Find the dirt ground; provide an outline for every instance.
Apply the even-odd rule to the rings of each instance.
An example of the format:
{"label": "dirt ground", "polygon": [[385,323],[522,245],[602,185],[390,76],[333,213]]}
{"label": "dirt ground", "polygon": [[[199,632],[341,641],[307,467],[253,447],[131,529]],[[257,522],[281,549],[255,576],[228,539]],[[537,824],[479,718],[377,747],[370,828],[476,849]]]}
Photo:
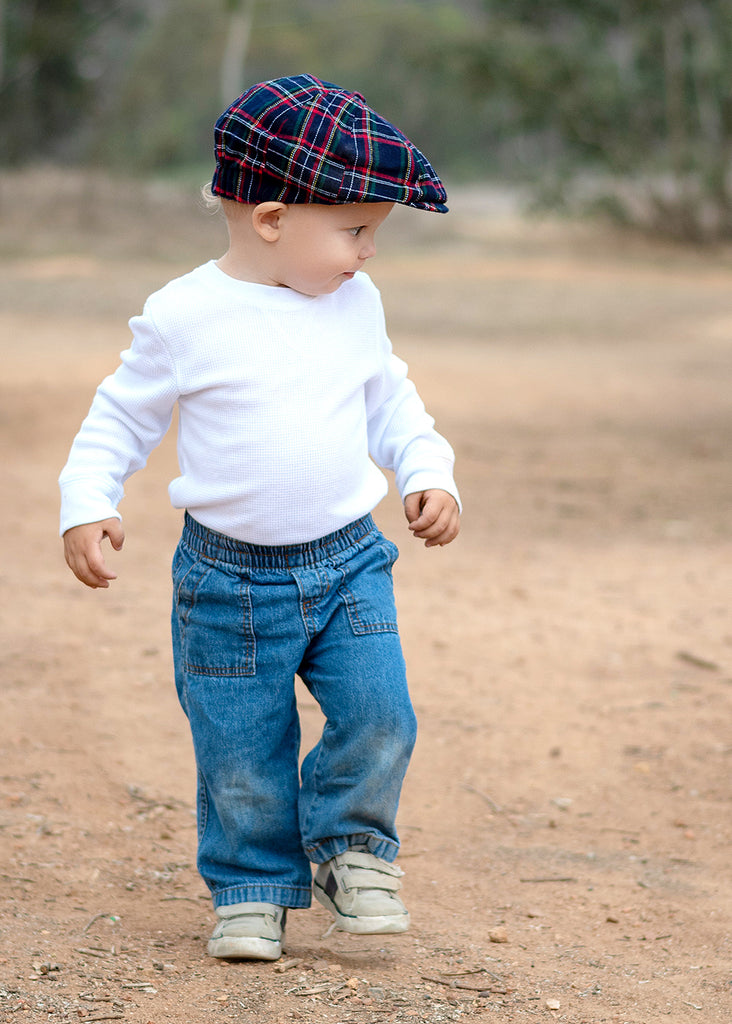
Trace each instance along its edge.
{"label": "dirt ground", "polygon": [[[287,955],[277,964],[215,962],[204,954],[213,914],[195,867],[194,769],[186,723],[174,696],[168,638],[169,564],[181,523],[165,492],[176,462],[169,438],[130,485],[123,507],[128,540],[111,590],[90,592],[75,581],[63,563],[57,528],[56,478],[97,383],[127,344],[127,319],[163,281],[223,249],[222,225],[166,191],[41,172],[0,182],[0,471],[2,475],[0,814],[0,1019],[14,1022],[119,1020],[135,1024],[281,1024],[553,1020],[584,1024],[728,1024],[732,1016],[730,821],[732,674],[731,594],[732,260],[728,254],[681,251],[599,229],[520,219],[494,195],[459,193],[449,218],[398,210],[370,272],[383,291],[392,336],[442,430],[454,443],[465,510],[461,537],[448,549],[427,551],[409,537],[394,494],[376,511],[381,527],[401,545],[397,584],[400,623],[421,732],[399,813],[406,898],[414,924],[408,935],[355,937],[332,931],[321,907],[291,914]],[[312,745],[321,723],[318,709],[302,694],[305,745]]]}

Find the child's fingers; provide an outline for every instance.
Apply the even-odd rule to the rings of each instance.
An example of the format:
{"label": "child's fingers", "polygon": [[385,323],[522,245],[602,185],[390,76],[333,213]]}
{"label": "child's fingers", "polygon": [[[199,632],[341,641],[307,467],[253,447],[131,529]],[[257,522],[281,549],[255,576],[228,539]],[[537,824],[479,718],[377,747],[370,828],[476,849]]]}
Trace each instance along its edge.
{"label": "child's fingers", "polygon": [[443,546],[452,542],[457,536],[459,532],[459,517],[450,520],[440,534],[425,541],[425,547],[439,546]]}
{"label": "child's fingers", "polygon": [[424,510],[420,516],[409,525],[409,529],[418,537],[430,537],[435,536],[443,529],[450,515],[446,509],[432,508]]}
{"label": "child's fingers", "polygon": [[93,553],[89,559],[87,565],[87,572],[85,581],[91,586],[105,588],[109,587],[110,581],[117,579],[117,574],[112,570],[108,568],[100,549]]}
{"label": "child's fingers", "polygon": [[118,519],[110,519],[99,523],[86,524],[69,530],[64,535],[64,552],[67,563],[76,577],[86,585],[92,588],[108,588],[111,581],[117,578],[117,574],[106,565],[101,545],[104,538],[108,537],[115,550],[120,550],[124,542],[124,531]]}
{"label": "child's fingers", "polygon": [[70,554],[67,558],[69,566],[76,577],[83,583],[92,588],[108,588],[111,580],[116,579],[116,574],[107,567],[100,549],[96,552],[88,552],[82,550]]}
{"label": "child's fingers", "polygon": [[445,492],[439,491],[432,492],[428,491],[420,495],[410,495],[405,502],[405,511],[409,498],[418,498],[419,516],[407,516],[410,521],[410,529],[418,532],[430,527],[440,519],[455,503],[453,498]]}
{"label": "child's fingers", "polygon": [[421,507],[421,514],[411,522],[409,528],[418,539],[423,539],[428,547],[446,544],[455,538],[459,530],[459,511],[455,500],[445,491],[427,492],[422,496]]}
{"label": "child's fingers", "polygon": [[421,509],[423,497],[422,491],[408,494],[404,500],[404,509],[407,520],[410,524],[415,523],[419,518],[421,514]]}
{"label": "child's fingers", "polygon": [[109,539],[113,548],[117,551],[121,550],[125,538],[123,526],[120,520],[114,518],[104,522],[104,533]]}
{"label": "child's fingers", "polygon": [[449,497],[446,492],[438,491],[425,491],[411,494],[406,497],[404,503],[405,513],[410,524],[410,529],[420,531],[432,525],[438,517],[445,504],[445,499]]}
{"label": "child's fingers", "polygon": [[454,539],[457,534],[459,526],[457,521],[448,510],[445,510],[432,524],[422,529],[413,531],[415,536],[425,541],[427,547],[443,545]]}

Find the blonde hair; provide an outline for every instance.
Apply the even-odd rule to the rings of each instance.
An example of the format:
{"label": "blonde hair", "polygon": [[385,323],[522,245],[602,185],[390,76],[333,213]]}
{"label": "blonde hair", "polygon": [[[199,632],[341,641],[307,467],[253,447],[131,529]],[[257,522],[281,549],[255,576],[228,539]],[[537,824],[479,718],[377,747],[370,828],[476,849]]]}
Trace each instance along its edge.
{"label": "blonde hair", "polygon": [[201,186],[201,195],[205,205],[208,209],[214,212],[221,209],[223,205],[221,198],[212,192],[212,184],[210,181]]}

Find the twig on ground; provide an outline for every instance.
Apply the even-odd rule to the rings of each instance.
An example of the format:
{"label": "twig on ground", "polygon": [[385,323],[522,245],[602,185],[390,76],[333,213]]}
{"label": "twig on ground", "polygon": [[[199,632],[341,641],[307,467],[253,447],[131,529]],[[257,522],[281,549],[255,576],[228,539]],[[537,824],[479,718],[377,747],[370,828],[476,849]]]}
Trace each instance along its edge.
{"label": "twig on ground", "polygon": [[479,974],[487,974],[497,982],[501,982],[503,980],[498,975],[483,967],[476,967],[474,968],[454,972],[448,971],[441,971],[440,975],[445,978],[454,977],[461,977]]}
{"label": "twig on ground", "polygon": [[278,963],[275,967],[275,973],[283,973],[298,966],[303,963],[303,958],[294,958]]}
{"label": "twig on ground", "polygon": [[711,671],[719,671],[720,667],[717,663],[684,650],[677,651],[676,657],[680,660],[695,667]]}
{"label": "twig on ground", "polygon": [[286,991],[286,995],[309,996],[318,995],[327,992],[332,996],[333,995],[347,986],[346,982],[334,986],[331,982],[304,989],[294,988]]}
{"label": "twig on ground", "polygon": [[101,919],[110,919],[113,923],[117,920],[117,916],[113,914],[106,912],[102,912],[95,915],[87,924],[83,929],[83,933],[87,933],[88,931],[95,922]]}
{"label": "twig on ground", "polygon": [[471,991],[484,992],[494,994],[505,994],[507,990],[503,988],[490,987],[488,984],[484,985],[476,985],[467,983],[457,978],[447,978],[434,975],[424,974],[419,975],[423,980],[442,985],[449,988]]}
{"label": "twig on ground", "polygon": [[573,877],[559,877],[547,876],[544,877],[520,878],[519,881],[523,883],[573,883],[577,882],[577,878]]}
{"label": "twig on ground", "polygon": [[467,784],[463,784],[462,788],[466,791],[478,796],[488,804],[495,813],[502,813],[502,808],[487,794]]}

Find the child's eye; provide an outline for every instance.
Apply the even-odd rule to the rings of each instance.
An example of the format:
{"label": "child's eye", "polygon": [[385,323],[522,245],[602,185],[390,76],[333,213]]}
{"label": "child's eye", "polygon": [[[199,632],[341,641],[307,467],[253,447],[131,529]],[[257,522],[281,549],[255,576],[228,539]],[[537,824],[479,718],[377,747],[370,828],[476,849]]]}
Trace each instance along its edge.
{"label": "child's eye", "polygon": [[356,227],[349,229],[351,234],[355,237],[359,237],[358,236],[363,229],[363,226],[358,226],[360,227]]}

